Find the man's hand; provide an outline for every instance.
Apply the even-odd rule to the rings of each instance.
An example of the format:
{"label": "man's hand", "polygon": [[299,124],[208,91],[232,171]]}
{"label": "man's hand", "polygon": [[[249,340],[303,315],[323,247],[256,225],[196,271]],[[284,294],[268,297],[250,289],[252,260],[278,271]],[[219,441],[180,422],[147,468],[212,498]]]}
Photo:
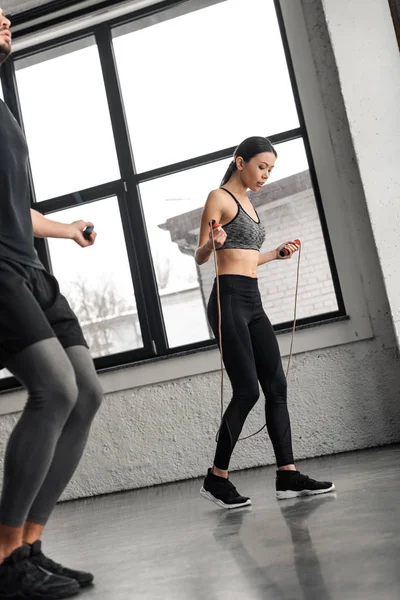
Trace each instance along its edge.
{"label": "man's hand", "polygon": [[40,238],[48,238],[73,239],[76,243],[82,247],[87,247],[93,245],[97,236],[97,235],[93,230],[90,234],[90,239],[88,240],[83,236],[83,232],[86,228],[94,225],[90,222],[86,222],[82,220],[76,221],[70,224],[63,223],[49,219],[34,209],[31,209],[32,226],[35,237]]}
{"label": "man's hand", "polygon": [[88,241],[83,235],[83,231],[87,228],[85,227],[93,226],[93,223],[84,221],[83,220],[79,220],[74,222],[69,225],[70,231],[70,238],[74,240],[79,246],[84,247],[92,246],[96,239],[97,235],[95,231],[90,232],[90,238]]}

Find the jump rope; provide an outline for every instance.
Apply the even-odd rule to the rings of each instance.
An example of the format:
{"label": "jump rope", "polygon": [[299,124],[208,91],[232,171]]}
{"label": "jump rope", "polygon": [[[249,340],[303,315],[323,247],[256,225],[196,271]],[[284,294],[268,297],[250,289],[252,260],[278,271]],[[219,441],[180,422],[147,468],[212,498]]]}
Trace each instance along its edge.
{"label": "jump rope", "polygon": [[[216,435],[216,441],[218,441],[219,433],[223,422],[224,406],[224,397],[223,393],[224,381],[223,350],[222,345],[222,331],[221,304],[218,267],[215,243],[213,234],[213,230],[217,229],[222,226],[214,220],[209,221],[210,235],[212,240],[213,248],[214,264],[216,280],[217,309],[218,315],[218,343],[220,354],[220,408],[221,412],[220,417],[220,426]],[[292,242],[299,248],[297,267],[294,307],[293,325],[286,374],[286,380],[288,377],[292,356],[296,328],[299,281],[300,267],[301,251],[302,245],[300,241],[296,239]],[[237,439],[243,441],[251,438],[262,432],[267,427],[266,423],[259,430],[245,437]],[[289,255],[289,250],[283,248],[280,252],[280,256],[284,257]]]}

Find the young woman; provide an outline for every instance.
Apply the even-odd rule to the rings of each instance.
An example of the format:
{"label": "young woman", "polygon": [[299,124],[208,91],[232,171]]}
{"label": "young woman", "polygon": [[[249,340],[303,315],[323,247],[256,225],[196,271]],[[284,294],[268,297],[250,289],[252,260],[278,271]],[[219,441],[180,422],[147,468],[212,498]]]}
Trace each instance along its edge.
{"label": "young woman", "polygon": [[[287,404],[287,387],[276,336],[262,305],[257,278],[257,267],[271,261],[289,259],[298,249],[296,244],[289,242],[272,251],[259,253],[265,238],[265,230],[251,202],[246,194],[247,190],[258,191],[267,181],[277,159],[277,153],[269,140],[262,137],[252,137],[245,140],[238,146],[220,187],[209,194],[202,216],[199,245],[194,258],[199,265],[208,261],[212,254],[214,244],[217,251],[220,293],[222,348],[225,367],[233,389],[233,396],[221,423],[213,468],[208,470],[201,492],[204,497],[227,509],[250,505],[252,500],[240,495],[228,478],[228,469],[231,456],[246,419],[259,397],[259,383],[265,396],[266,423],[277,461],[276,494],[278,499],[326,493],[336,489],[332,482],[318,482],[298,472],[294,466],[290,422]],[[208,304],[208,319],[217,340],[219,336],[217,293],[215,282]],[[210,234],[210,223],[213,219],[222,225]],[[279,256],[282,249],[288,251],[285,257]]]}

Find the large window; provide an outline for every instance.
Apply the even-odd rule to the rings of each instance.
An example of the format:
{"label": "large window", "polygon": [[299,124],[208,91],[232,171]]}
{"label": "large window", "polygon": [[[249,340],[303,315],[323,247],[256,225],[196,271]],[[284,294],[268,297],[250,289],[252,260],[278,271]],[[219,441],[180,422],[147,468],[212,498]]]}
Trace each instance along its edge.
{"label": "large window", "polygon": [[53,270],[72,307],[79,319],[94,356],[97,357],[142,347],[142,339],[138,316],[117,197],[112,197],[103,200],[58,212],[56,217],[63,222],[72,222],[81,218],[95,222],[98,236],[96,244],[83,252],[79,246],[67,240],[49,239],[51,259]]}
{"label": "large window", "polygon": [[[206,305],[215,274],[212,261],[198,268],[194,260],[202,208],[209,191],[219,186],[235,146],[250,135],[269,135],[280,154],[271,181],[258,194],[249,193],[268,234],[263,250],[269,250],[290,239],[302,239],[303,250],[298,313],[300,326],[344,315],[344,308],[324,217],[318,187],[281,24],[274,0],[190,0],[157,10],[154,6],[135,14],[113,17],[111,8],[109,19],[86,30],[19,51],[3,67],[14,111],[23,126],[29,144],[32,179],[32,201],[36,209],[66,223],[79,219],[94,221],[98,237],[94,247],[83,250],[70,241],[51,240],[46,244],[38,243],[39,256],[54,273],[81,322],[99,369],[215,344],[206,316]],[[296,268],[296,260],[260,267],[259,278],[264,305],[277,331],[291,326]]]}
{"label": "large window", "polygon": [[140,184],[140,193],[146,219],[146,225],[150,243],[169,347],[174,347],[207,339],[212,335],[208,326],[205,312],[206,290],[202,278],[203,270],[197,266],[194,260],[194,252],[197,245],[201,210],[208,193],[215,185],[221,175],[221,169],[227,168],[227,160],[173,174]]}
{"label": "large window", "polygon": [[29,57],[15,61],[16,76],[26,136],[29,147],[36,199],[40,201],[121,178],[118,165],[100,62],[94,38],[90,37],[81,42],[73,43]]}
{"label": "large window", "polygon": [[[171,10],[155,24],[153,17],[114,29],[114,46],[137,171],[145,171],[235,145],[242,139],[260,132],[270,134],[299,127],[299,123],[273,1],[262,0],[226,0],[200,10],[188,12],[189,3]],[[135,74],[132,78],[132,62]]]}

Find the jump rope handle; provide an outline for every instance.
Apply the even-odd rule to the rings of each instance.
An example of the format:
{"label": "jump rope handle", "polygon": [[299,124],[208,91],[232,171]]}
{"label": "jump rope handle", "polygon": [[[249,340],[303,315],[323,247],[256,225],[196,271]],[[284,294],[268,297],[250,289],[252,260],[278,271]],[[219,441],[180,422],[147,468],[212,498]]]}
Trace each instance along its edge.
{"label": "jump rope handle", "polygon": [[93,232],[94,228],[94,226],[87,226],[83,232],[83,237],[88,241],[90,241],[91,237],[91,233]]}
{"label": "jump rope handle", "polygon": [[[279,253],[281,257],[285,257],[285,256],[289,255],[290,251],[285,248],[283,248]],[[300,240],[297,239],[292,242],[293,243],[297,246],[300,247],[301,243]]]}
{"label": "jump rope handle", "polygon": [[212,229],[218,229],[220,226],[221,228],[220,224],[216,221],[215,220],[211,220],[210,223],[212,227]]}

